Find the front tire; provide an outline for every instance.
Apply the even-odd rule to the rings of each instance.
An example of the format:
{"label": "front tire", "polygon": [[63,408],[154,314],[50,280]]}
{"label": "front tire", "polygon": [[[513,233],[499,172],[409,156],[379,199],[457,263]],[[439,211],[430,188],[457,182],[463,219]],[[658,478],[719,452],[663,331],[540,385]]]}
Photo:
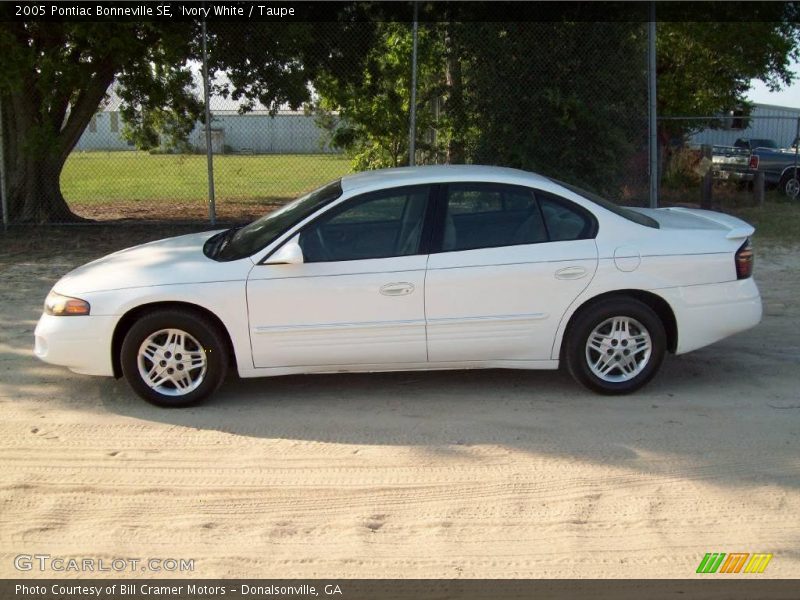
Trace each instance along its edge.
{"label": "front tire", "polygon": [[223,380],[228,367],[228,360],[224,340],[216,325],[201,315],[187,310],[169,309],[155,311],[145,315],[135,322],[124,338],[120,355],[123,374],[131,387],[138,395],[149,402],[162,407],[183,407],[198,403],[217,390]]}
{"label": "front tire", "polygon": [[567,333],[565,355],[568,370],[576,380],[591,390],[605,394],[626,394],[638,390],[651,380],[660,367],[666,351],[666,335],[663,323],[655,312],[647,305],[637,300],[628,298],[609,298],[590,306],[579,314]]}

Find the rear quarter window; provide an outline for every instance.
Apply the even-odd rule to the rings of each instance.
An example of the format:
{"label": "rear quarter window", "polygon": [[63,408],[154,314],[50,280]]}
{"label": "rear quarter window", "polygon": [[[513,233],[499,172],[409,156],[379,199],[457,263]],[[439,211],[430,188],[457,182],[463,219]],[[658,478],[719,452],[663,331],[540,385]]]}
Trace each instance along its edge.
{"label": "rear quarter window", "polygon": [[650,217],[616,204],[598,195],[583,189],[561,181],[550,179],[555,183],[590,201],[619,216],[640,225],[656,229],[660,228],[658,222]]}
{"label": "rear quarter window", "polygon": [[547,192],[537,191],[536,196],[539,202],[550,241],[565,241],[587,239],[595,238],[597,231],[597,221],[588,211],[573,203]]}

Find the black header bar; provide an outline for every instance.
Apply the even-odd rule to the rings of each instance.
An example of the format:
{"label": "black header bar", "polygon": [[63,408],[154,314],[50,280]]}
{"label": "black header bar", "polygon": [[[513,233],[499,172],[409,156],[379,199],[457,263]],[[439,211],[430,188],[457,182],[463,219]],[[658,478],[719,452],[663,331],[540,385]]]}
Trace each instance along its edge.
{"label": "black header bar", "polygon": [[[0,2],[0,21],[201,21],[244,21],[265,22],[288,21],[412,21],[413,3],[408,1],[299,1],[239,0],[203,2],[199,0],[126,0],[106,1],[66,0]],[[569,21],[592,22],[646,22],[649,18],[649,1],[448,1],[429,0],[419,2],[419,21],[509,21],[554,22]],[[780,20],[799,21],[800,8],[796,2],[706,1],[697,2],[664,1],[656,3],[656,18],[660,21],[775,21]]]}

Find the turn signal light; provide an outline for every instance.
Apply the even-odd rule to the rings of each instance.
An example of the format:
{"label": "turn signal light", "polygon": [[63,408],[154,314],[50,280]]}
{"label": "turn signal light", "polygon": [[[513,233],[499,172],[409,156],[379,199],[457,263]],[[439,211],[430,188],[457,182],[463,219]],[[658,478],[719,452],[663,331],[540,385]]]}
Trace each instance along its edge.
{"label": "turn signal light", "polygon": [[44,309],[46,314],[56,316],[81,316],[90,314],[90,307],[89,303],[81,299],[64,296],[55,292],[51,291],[46,298]]}

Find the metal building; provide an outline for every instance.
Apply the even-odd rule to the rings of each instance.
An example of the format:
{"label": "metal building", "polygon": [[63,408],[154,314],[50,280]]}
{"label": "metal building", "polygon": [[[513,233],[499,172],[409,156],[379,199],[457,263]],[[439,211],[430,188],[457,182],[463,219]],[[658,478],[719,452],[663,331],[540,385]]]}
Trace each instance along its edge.
{"label": "metal building", "polygon": [[800,108],[787,107],[764,104],[755,104],[749,116],[745,117],[740,111],[733,111],[727,116],[722,118],[723,128],[717,129],[705,129],[689,137],[689,145],[699,145],[703,144],[729,146],[733,144],[736,139],[741,138],[771,139],[776,141],[779,147],[790,147],[797,134],[798,124],[800,117]]}
{"label": "metal building", "polygon": [[[297,111],[281,111],[273,117],[263,110],[241,115],[234,111],[219,111],[214,113],[211,126],[213,152],[226,153],[268,154],[272,153],[295,154],[332,153],[336,151],[327,144],[324,130],[318,127],[313,116]],[[134,150],[134,146],[121,137],[122,121],[120,113],[115,110],[104,110],[95,114],[75,147],[76,151],[109,151]],[[189,137],[189,145],[198,152],[205,152],[205,127],[198,121]]]}

